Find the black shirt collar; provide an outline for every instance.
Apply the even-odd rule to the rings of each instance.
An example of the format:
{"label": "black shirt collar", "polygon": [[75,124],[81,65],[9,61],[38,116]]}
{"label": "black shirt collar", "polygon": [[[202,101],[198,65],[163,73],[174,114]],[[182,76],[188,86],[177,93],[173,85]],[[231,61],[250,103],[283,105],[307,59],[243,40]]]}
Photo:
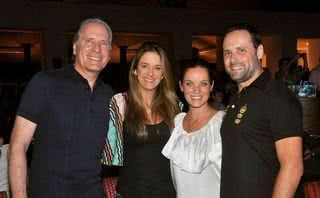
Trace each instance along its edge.
{"label": "black shirt collar", "polygon": [[[86,84],[88,84],[88,80],[83,77],[75,68],[74,66],[69,66],[67,70],[68,70],[68,71],[71,75],[73,79],[80,81]],[[102,78],[102,77],[100,74],[96,80],[95,85],[96,86],[97,86],[103,83]]]}
{"label": "black shirt collar", "polygon": [[271,74],[269,72],[263,71],[258,77],[256,80],[251,83],[248,87],[255,87],[261,90],[264,90],[268,82],[271,78]]}

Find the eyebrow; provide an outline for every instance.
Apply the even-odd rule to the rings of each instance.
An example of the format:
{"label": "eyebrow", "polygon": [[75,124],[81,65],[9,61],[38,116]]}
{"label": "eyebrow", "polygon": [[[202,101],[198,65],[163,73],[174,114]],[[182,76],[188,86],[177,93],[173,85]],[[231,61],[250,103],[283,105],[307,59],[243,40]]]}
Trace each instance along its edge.
{"label": "eyebrow", "polygon": [[240,46],[235,49],[247,49],[249,47],[245,46]]}
{"label": "eyebrow", "polygon": [[[182,81],[194,82],[194,81],[189,79],[185,79]],[[208,80],[202,80],[199,82],[210,82],[209,78]]]}
{"label": "eyebrow", "polygon": [[[239,47],[234,48],[238,50],[239,49],[247,49],[250,47],[246,46],[237,46]],[[229,52],[233,50],[230,49],[223,49],[223,52]]]}
{"label": "eyebrow", "polygon": [[[149,64],[151,63],[145,62],[141,62],[138,64]],[[157,64],[154,66],[164,66],[161,64]]]}

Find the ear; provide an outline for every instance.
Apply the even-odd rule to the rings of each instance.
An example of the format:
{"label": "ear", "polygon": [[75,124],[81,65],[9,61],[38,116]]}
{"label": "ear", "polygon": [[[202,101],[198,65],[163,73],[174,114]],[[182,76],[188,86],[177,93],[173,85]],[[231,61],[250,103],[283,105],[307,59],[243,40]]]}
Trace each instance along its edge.
{"label": "ear", "polygon": [[214,81],[213,79],[211,86],[210,87],[210,91],[212,91],[214,86]]}
{"label": "ear", "polygon": [[136,69],[133,71],[134,75],[137,75],[137,70]]}
{"label": "ear", "polygon": [[111,60],[111,54],[112,56],[111,51],[110,49],[108,59],[107,63],[108,62]]}
{"label": "ear", "polygon": [[112,53],[112,47],[109,51],[109,61],[111,59]]}
{"label": "ear", "polygon": [[183,91],[182,82],[180,81],[179,80],[179,86],[182,93]]}
{"label": "ear", "polygon": [[76,55],[77,45],[76,43],[73,43],[73,55],[75,56]]}
{"label": "ear", "polygon": [[262,60],[264,53],[264,49],[262,44],[260,44],[257,49],[257,56],[259,60]]}
{"label": "ear", "polygon": [[109,50],[109,61],[111,59],[112,53],[112,44]]}

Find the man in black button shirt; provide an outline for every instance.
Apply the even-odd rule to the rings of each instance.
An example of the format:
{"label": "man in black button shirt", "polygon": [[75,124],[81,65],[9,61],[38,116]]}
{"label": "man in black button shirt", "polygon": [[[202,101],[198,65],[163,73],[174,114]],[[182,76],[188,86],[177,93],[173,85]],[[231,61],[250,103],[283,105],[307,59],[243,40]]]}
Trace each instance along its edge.
{"label": "man in black button shirt", "polygon": [[292,93],[282,84],[272,79],[268,72],[264,72],[261,63],[264,51],[260,37],[252,27],[248,25],[243,24],[232,27],[226,31],[223,43],[224,62],[226,71],[230,76],[238,85],[238,91],[228,107],[224,121],[221,128],[222,144],[221,196],[223,198],[278,198],[286,198],[293,197],[298,185],[303,171],[302,148],[302,111],[300,103]]}
{"label": "man in black button shirt", "polygon": [[[110,59],[112,36],[111,28],[103,20],[92,18],[82,22],[75,36],[73,46],[73,52],[75,56],[75,62],[73,67],[50,71],[44,71],[37,74],[31,81],[25,91],[18,109],[10,146],[10,165],[9,169],[12,194],[13,198],[70,198],[79,197],[83,198],[104,197],[100,179],[101,166],[99,161],[105,137],[108,120],[108,106],[112,93],[112,89],[101,81],[99,75]],[[26,152],[30,143],[34,137],[33,157],[27,183]]]}

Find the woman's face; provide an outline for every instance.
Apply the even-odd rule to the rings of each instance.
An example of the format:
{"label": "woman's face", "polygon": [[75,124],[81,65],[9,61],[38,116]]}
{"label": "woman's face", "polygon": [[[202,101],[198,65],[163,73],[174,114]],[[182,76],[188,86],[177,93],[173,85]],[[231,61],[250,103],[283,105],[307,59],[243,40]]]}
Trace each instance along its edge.
{"label": "woman's face", "polygon": [[164,68],[163,64],[162,64],[160,56],[155,52],[145,52],[141,57],[138,63],[137,68],[134,72],[137,77],[139,84],[139,88],[143,91],[155,91],[160,83],[161,79],[163,78]]}
{"label": "woman's face", "polygon": [[212,90],[212,82],[210,82],[210,79],[208,71],[206,68],[198,67],[194,67],[196,68],[189,68],[185,73],[182,81],[179,82],[181,91],[184,93],[184,96],[190,108],[199,108],[203,106],[208,104],[208,100],[210,95],[210,93]]}

